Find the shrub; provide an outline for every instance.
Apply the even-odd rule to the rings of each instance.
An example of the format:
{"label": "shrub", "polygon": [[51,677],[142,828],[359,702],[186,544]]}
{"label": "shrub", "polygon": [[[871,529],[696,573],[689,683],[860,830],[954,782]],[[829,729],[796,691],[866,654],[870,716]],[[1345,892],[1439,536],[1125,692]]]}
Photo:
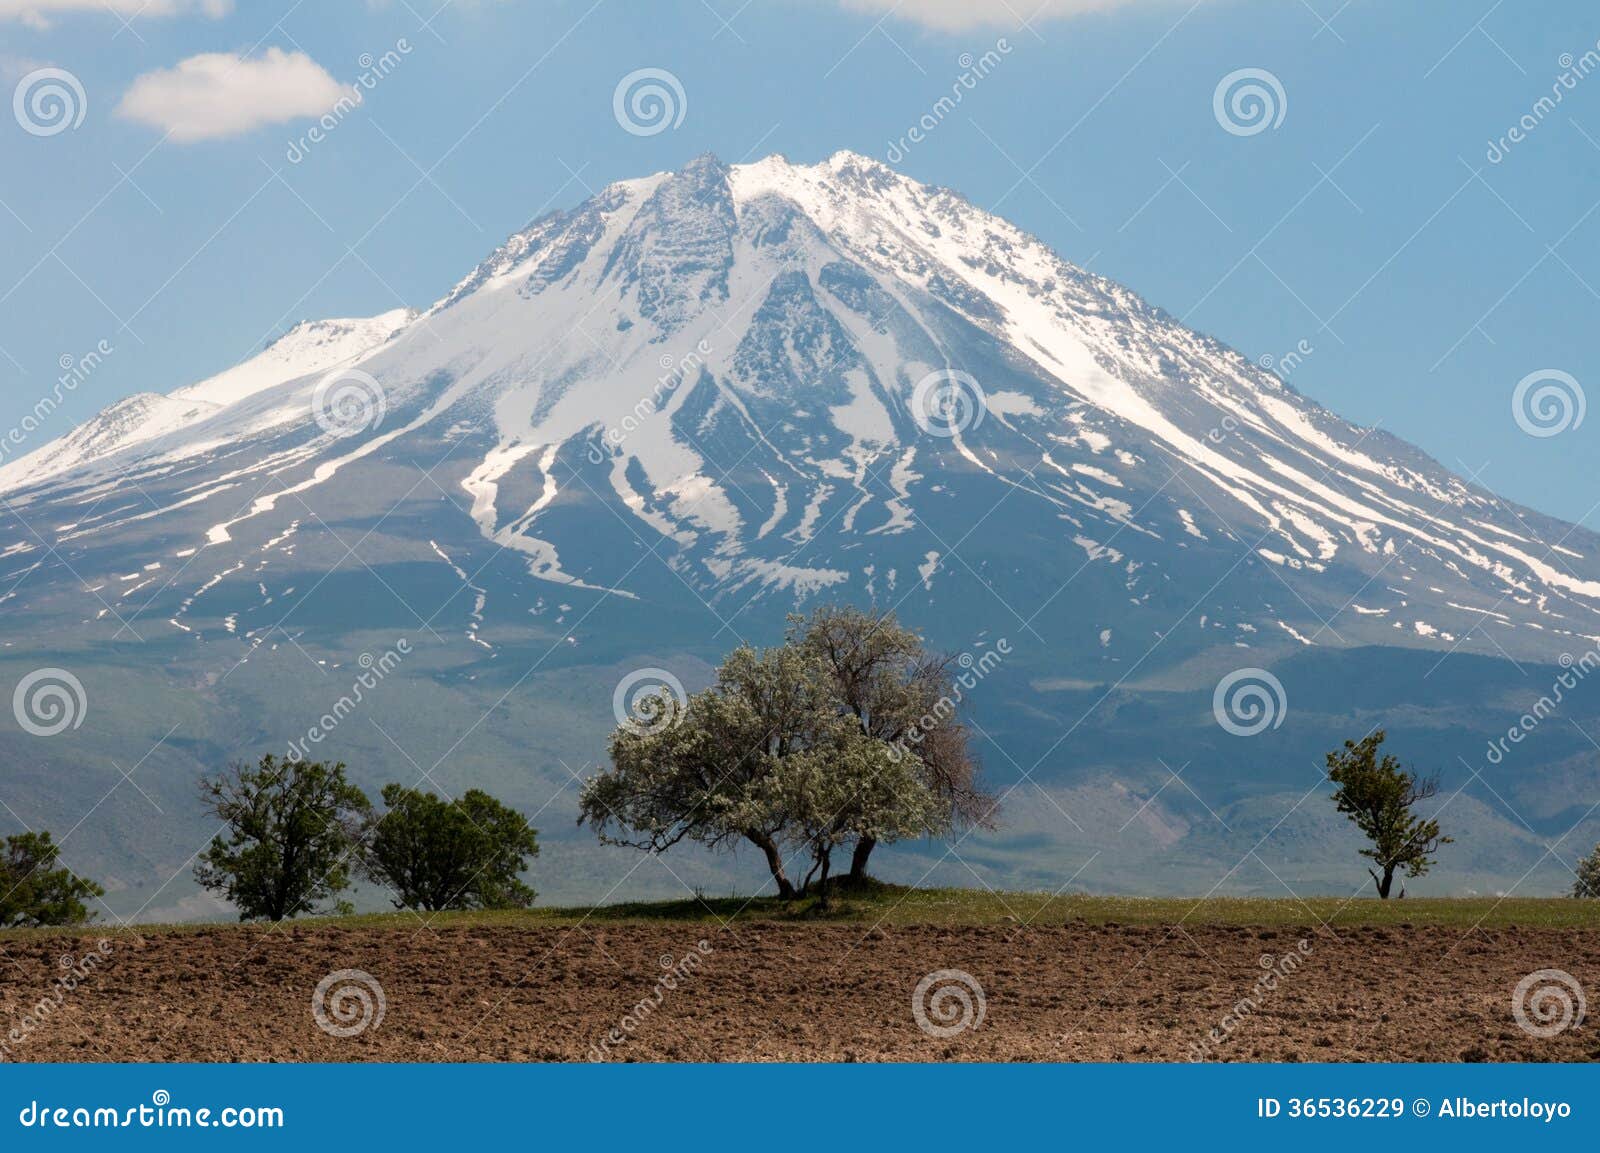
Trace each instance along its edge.
{"label": "shrub", "polygon": [[79,878],[65,867],[57,867],[59,849],[48,832],[28,832],[5,838],[3,855],[0,859],[0,928],[81,924],[94,917],[84,901],[103,895],[104,890],[93,882]]}
{"label": "shrub", "polygon": [[396,907],[429,910],[477,908],[525,908],[532,904],[537,893],[519,879],[529,857],[539,854],[536,832],[522,815],[481,790],[470,790],[457,800],[445,801],[431,793],[390,784],[381,793],[388,810],[375,824],[364,859],[369,877],[394,891]]}

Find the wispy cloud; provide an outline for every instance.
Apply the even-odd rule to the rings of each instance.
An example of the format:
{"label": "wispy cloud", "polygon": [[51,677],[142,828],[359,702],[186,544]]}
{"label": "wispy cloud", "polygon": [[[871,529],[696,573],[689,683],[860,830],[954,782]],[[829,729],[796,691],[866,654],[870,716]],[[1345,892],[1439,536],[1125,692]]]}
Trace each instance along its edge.
{"label": "wispy cloud", "polygon": [[36,28],[48,28],[53,17],[78,13],[113,14],[127,20],[143,17],[171,17],[181,15],[196,14],[217,18],[227,15],[232,9],[232,0],[0,0],[0,21],[18,21]]}
{"label": "wispy cloud", "polygon": [[270,48],[261,56],[249,58],[228,53],[200,54],[180,61],[175,67],[146,73],[137,77],[115,110],[118,116],[163,129],[176,141],[214,140],[241,135],[261,126],[321,115],[352,93],[305,53]]}
{"label": "wispy cloud", "polygon": [[16,83],[32,72],[51,66],[49,61],[0,53],[0,85],[10,86]]}
{"label": "wispy cloud", "polygon": [[838,0],[845,8],[873,14],[892,13],[894,18],[906,20],[944,31],[958,31],[981,26],[1016,27],[1025,19],[1031,22],[1059,19],[1120,9],[1181,9],[1195,0],[1007,0],[1003,3],[998,0]]}

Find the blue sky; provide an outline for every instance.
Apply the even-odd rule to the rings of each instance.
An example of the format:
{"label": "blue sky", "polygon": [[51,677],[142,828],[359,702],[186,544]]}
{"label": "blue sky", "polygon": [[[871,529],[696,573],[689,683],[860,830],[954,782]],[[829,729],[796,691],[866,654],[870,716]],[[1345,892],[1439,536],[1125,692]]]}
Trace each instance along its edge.
{"label": "blue sky", "polygon": [[[104,339],[115,350],[36,435],[39,443],[133,391],[169,391],[239,361],[296,320],[428,305],[510,233],[546,209],[571,206],[609,181],[674,167],[707,150],[731,162],[777,152],[808,162],[847,147],[956,190],[1255,359],[1299,351],[1290,382],[1346,417],[1390,430],[1507,497],[1600,527],[1593,463],[1600,413],[1556,436],[1532,437],[1512,419],[1512,391],[1528,374],[1557,369],[1592,390],[1600,385],[1595,322],[1600,298],[1600,75],[1578,75],[1600,38],[1600,10],[1576,0],[1386,2],[1382,0],[904,0],[574,0],[0,0],[0,87],[12,96],[43,68],[68,71],[83,95],[59,132],[25,102],[0,121],[0,427],[13,427],[56,382],[62,357],[81,357]],[[644,67],[669,71],[684,91],[681,123],[648,137],[625,132],[612,111],[618,81]],[[1249,135],[1225,130],[1213,105],[1220,81],[1242,68],[1269,72],[1281,90],[1281,120]],[[393,64],[324,138],[289,158],[325,101],[387,52]],[[963,54],[999,60],[918,143],[895,147],[963,73]],[[1526,118],[1532,127],[1490,159],[1491,146]],[[1537,107],[1567,73],[1559,106]]]}

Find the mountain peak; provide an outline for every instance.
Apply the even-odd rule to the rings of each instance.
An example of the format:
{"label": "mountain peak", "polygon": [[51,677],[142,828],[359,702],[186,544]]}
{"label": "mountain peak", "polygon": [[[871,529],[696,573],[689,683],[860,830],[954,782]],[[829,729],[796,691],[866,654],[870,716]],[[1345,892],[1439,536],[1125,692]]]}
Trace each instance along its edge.
{"label": "mountain peak", "polygon": [[708,151],[697,155],[679,169],[678,175],[702,179],[712,179],[725,176],[729,167],[716,155]]}
{"label": "mountain peak", "polygon": [[[281,487],[303,504],[329,483],[354,507],[369,484],[379,504],[388,454],[430,457],[441,438],[452,445],[441,487],[471,496],[465,526],[438,525],[431,540],[454,556],[485,544],[519,557],[539,582],[662,596],[629,576],[632,545],[659,549],[680,581],[709,598],[752,592],[936,597],[950,546],[1003,506],[1005,539],[988,543],[1003,557],[1016,539],[1054,556],[1057,568],[1090,569],[1077,583],[1135,607],[1106,609],[1118,638],[1171,625],[1142,615],[1150,601],[1245,559],[1269,576],[1253,602],[1211,605],[1204,618],[1239,624],[1236,643],[1329,644],[1330,631],[1292,606],[1320,604],[1331,617],[1359,598],[1336,642],[1454,644],[1489,615],[1531,649],[1553,637],[1600,635],[1600,560],[1574,548],[1557,563],[1539,555],[1536,514],[1510,511],[1405,443],[1368,435],[1115,283],[1080,271],[1010,222],[848,149],[807,165],[776,155],[734,166],[706,153],[672,172],[612,184],[579,206],[547,215],[509,239],[415,325],[403,309],[370,318],[301,322],[251,361],[168,397],[191,408],[148,425],[118,412],[111,426],[138,425],[76,458],[111,473],[134,443],[161,468],[222,469],[216,493],[255,483],[273,490],[240,507],[189,481],[162,516],[196,505],[208,519],[195,535],[217,547],[284,532]],[[380,420],[340,436],[313,418],[314,382],[332,367],[354,364],[382,390]],[[598,505],[633,533],[614,542],[593,527]],[[1600,553],[1586,534],[1557,525],[1551,533]],[[76,531],[114,536],[117,520]]]}
{"label": "mountain peak", "polygon": [[834,152],[821,164],[832,171],[842,171],[848,169],[859,169],[900,175],[895,169],[879,159],[851,150],[845,149]]}

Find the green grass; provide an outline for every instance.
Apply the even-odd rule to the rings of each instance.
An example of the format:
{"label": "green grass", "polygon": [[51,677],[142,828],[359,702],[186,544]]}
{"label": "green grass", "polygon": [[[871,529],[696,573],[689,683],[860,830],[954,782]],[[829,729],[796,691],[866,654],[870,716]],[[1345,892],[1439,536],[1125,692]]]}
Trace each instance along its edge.
{"label": "green grass", "polygon": [[[1060,924],[1075,920],[1093,924],[1290,926],[1435,925],[1465,930],[1472,927],[1600,928],[1600,901],[1553,898],[1446,898],[1379,901],[1368,897],[1252,898],[1133,897],[991,892],[973,889],[913,889],[874,882],[865,889],[837,895],[825,911],[814,898],[785,903],[771,897],[706,897],[664,902],[486,912],[452,912],[432,915],[404,912],[300,919],[292,926],[415,930],[423,920],[436,928],[572,926],[579,923],[720,922],[731,919],[900,925]],[[0,940],[38,934],[80,934],[106,931],[104,925],[85,927],[3,931]],[[189,932],[216,927],[215,923],[138,927],[144,933]],[[238,926],[241,931],[268,931],[269,925]]]}

